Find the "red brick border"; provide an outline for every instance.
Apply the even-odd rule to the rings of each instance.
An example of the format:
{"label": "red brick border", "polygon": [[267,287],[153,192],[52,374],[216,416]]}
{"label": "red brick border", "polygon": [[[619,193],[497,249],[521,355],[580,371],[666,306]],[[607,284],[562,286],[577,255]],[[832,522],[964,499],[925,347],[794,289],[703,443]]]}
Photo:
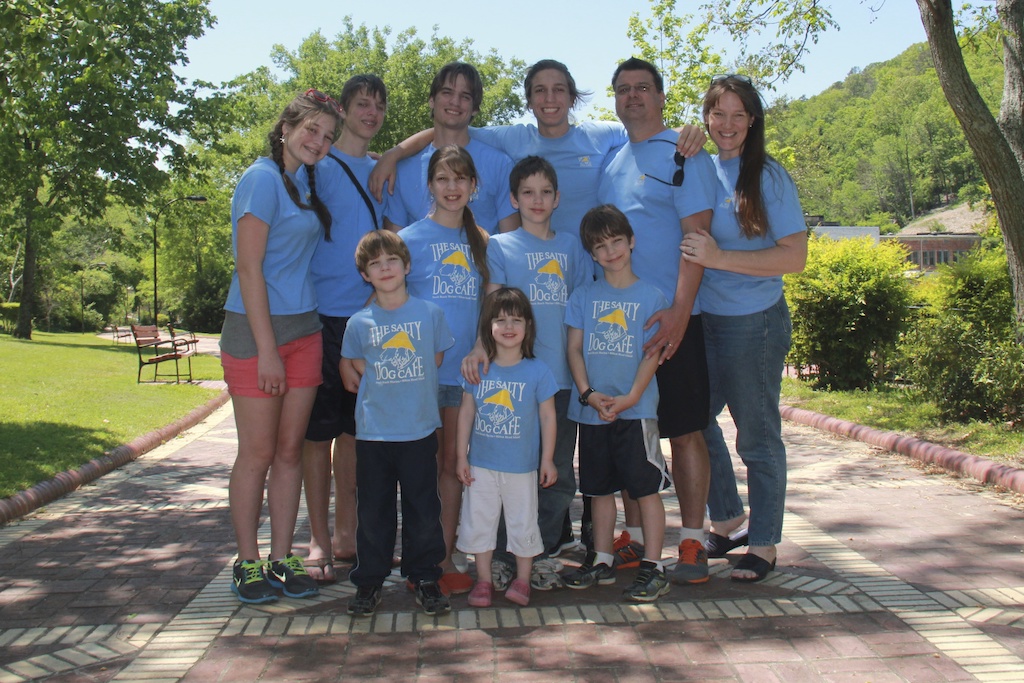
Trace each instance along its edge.
{"label": "red brick border", "polygon": [[983,458],[893,432],[885,432],[814,412],[780,404],[780,412],[785,419],[867,443],[914,458],[925,463],[933,463],[951,471],[971,476],[982,482],[1001,486],[1024,495],[1024,470],[992,462]]}
{"label": "red brick border", "polygon": [[162,428],[150,432],[116,448],[74,470],[64,471],[49,479],[7,498],[0,499],[0,527],[51,502],[113,470],[130,462],[199,423],[228,401],[229,395],[225,388],[217,396],[180,419]]}

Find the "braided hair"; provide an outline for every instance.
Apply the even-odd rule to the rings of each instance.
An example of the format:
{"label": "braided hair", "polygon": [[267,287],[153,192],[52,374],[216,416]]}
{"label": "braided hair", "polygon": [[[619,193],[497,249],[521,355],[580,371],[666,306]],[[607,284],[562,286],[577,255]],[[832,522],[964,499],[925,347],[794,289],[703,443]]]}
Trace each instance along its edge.
{"label": "braided hair", "polygon": [[303,201],[292,179],[286,172],[284,160],[284,148],[283,131],[286,124],[294,129],[301,126],[308,120],[324,113],[332,117],[336,128],[340,119],[340,115],[333,101],[321,101],[309,95],[299,95],[284,109],[272,131],[268,135],[271,158],[279,168],[284,185],[289,196],[301,209],[314,211],[324,229],[325,240],[330,241],[332,220],[330,212],[317,193],[315,171],[315,165],[305,164],[309,187],[309,204]]}

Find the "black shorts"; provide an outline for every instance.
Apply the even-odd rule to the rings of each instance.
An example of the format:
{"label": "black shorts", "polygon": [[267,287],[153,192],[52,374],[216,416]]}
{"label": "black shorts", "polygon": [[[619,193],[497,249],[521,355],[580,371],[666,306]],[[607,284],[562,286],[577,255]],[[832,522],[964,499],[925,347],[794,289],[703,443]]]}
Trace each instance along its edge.
{"label": "black shorts", "polygon": [[348,317],[319,316],[322,323],[323,351],[322,369],[323,383],[319,386],[305,436],[306,440],[318,442],[330,441],[342,434],[350,434],[354,436],[356,432],[355,417],[356,395],[344,389],[341,378],[339,368],[342,341],[348,320]]}
{"label": "black shorts", "polygon": [[705,429],[710,421],[710,389],[703,331],[701,317],[697,315],[691,317],[679,350],[666,362],[658,368],[656,375],[660,394],[658,412],[659,430],[662,438],[674,438]]}
{"label": "black shorts", "polygon": [[659,443],[659,437],[654,419],[620,419],[610,423],[599,425],[579,424],[579,463],[580,489],[583,494],[589,496],[611,495],[624,489],[635,499],[660,492],[670,485],[671,481]]}

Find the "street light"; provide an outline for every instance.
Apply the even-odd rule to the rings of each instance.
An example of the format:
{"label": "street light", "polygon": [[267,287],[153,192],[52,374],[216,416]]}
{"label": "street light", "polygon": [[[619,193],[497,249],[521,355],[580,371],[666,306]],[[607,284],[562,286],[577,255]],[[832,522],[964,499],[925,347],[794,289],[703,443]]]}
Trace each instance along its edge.
{"label": "street light", "polygon": [[184,200],[199,203],[205,203],[208,199],[203,195],[188,195],[170,200],[159,207],[153,221],[153,284],[154,288],[153,297],[153,308],[154,324],[158,325],[158,301],[157,278],[157,224],[160,216],[164,209],[176,202]]}

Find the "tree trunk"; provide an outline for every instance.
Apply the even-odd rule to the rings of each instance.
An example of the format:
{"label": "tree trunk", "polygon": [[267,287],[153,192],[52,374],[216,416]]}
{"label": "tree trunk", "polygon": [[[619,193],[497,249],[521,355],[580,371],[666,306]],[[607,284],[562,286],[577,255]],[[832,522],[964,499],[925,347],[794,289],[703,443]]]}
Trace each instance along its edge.
{"label": "tree trunk", "polygon": [[31,339],[34,310],[35,290],[34,276],[36,267],[37,251],[34,240],[33,229],[36,210],[38,206],[37,197],[38,190],[26,192],[23,201],[23,212],[25,223],[24,262],[21,293],[17,324],[13,334],[14,338]]}
{"label": "tree trunk", "polygon": [[933,61],[946,98],[963,129],[968,143],[975,155],[992,194],[1006,249],[1018,322],[1024,324],[1024,140],[1021,135],[1024,104],[1024,35],[1024,0],[996,0],[997,11],[1004,34],[1004,52],[1005,74],[1003,98],[999,121],[991,114],[967,71],[956,32],[951,0],[917,0]]}

